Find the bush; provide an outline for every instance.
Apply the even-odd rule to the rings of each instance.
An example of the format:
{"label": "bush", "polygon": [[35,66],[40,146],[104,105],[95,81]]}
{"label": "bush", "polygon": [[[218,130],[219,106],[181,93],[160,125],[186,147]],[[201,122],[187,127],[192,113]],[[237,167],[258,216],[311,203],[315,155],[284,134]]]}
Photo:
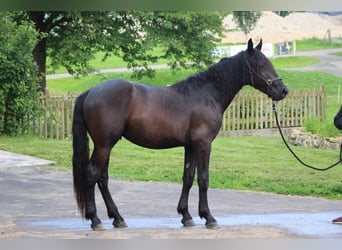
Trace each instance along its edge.
{"label": "bush", "polygon": [[306,119],[308,120],[304,121],[304,126],[305,130],[314,134],[318,134],[324,137],[335,137],[339,135],[340,133],[340,131],[336,128],[335,127],[333,123],[329,122],[323,122],[317,119]]}
{"label": "bush", "polygon": [[32,52],[37,42],[38,35],[31,23],[25,22],[18,25],[14,21],[10,13],[6,12],[0,12],[0,73],[0,134],[14,135],[19,133],[24,129],[21,125],[27,114],[34,114],[38,111],[37,100],[37,67],[34,62]]}

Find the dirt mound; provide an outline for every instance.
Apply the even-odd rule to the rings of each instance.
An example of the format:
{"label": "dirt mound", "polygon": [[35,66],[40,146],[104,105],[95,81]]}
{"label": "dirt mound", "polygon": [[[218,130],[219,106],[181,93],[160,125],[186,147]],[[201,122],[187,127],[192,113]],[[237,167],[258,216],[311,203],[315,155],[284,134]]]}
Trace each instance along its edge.
{"label": "dirt mound", "polygon": [[262,38],[266,42],[276,43],[303,39],[315,37],[322,39],[328,38],[330,32],[331,37],[337,38],[342,37],[342,16],[332,16],[320,14],[297,12],[292,13],[286,17],[282,17],[270,11],[264,11],[257,23],[253,31],[246,37],[243,32],[239,31],[237,26],[233,20],[232,15],[226,17],[223,24],[227,30],[221,42],[231,42],[235,43],[239,42],[243,43],[246,42],[247,38],[251,37],[256,40]]}

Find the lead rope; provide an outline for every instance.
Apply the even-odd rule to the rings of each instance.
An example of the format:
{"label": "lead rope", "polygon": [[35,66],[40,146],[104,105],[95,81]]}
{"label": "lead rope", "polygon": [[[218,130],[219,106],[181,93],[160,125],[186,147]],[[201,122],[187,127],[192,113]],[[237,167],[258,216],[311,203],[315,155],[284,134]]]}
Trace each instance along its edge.
{"label": "lead rope", "polygon": [[330,169],[336,166],[341,163],[342,151],[342,143],[340,146],[340,159],[335,163],[330,166],[323,168],[318,168],[314,166],[308,164],[302,161],[295,153],[290,147],[286,141],[283,134],[282,130],[279,123],[278,118],[277,110],[275,102],[272,102],[272,105],[275,116],[276,122],[278,128],[282,139],[284,143],[293,156],[304,166],[314,170],[321,171],[325,171]]}

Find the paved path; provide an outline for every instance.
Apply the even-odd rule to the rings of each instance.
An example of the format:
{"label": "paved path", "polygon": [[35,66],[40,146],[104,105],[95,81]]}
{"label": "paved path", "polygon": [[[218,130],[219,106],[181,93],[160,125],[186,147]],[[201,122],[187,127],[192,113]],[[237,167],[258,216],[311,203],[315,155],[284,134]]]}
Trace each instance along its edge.
{"label": "paved path", "polygon": [[337,76],[342,77],[342,57],[340,56],[333,55],[333,54],[338,52],[342,52],[342,49],[330,49],[326,50],[311,51],[303,52],[298,52],[293,56],[304,56],[317,57],[320,61],[320,63],[315,64],[304,67],[298,68],[287,68],[287,70],[304,71],[314,71],[325,72],[331,74],[333,74]]}
{"label": "paved path", "polygon": [[112,229],[111,221],[107,219],[104,205],[97,192],[99,214],[108,230],[101,232],[91,232],[89,226],[89,222],[82,220],[77,211],[72,189],[72,177],[70,172],[60,171],[51,166],[51,162],[8,152],[0,151],[0,238],[12,237],[63,238],[230,238],[335,238],[342,237],[342,226],[331,224],[331,219],[342,214],[342,201],[335,201],[306,197],[277,195],[268,193],[213,189],[209,189],[209,200],[212,212],[217,218],[221,228],[217,230],[206,230],[197,215],[198,190],[195,186],[192,191],[189,205],[198,226],[193,228],[183,228],[180,223],[180,218],[176,211],[176,207],[182,186],[176,184],[145,182],[134,182],[110,179],[110,188],[119,208],[129,227],[125,229]]}

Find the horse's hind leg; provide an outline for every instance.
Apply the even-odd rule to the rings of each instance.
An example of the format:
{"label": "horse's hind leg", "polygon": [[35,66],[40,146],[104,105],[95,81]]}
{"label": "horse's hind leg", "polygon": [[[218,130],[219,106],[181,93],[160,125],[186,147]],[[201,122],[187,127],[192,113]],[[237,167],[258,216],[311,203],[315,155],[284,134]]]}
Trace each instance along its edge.
{"label": "horse's hind leg", "polygon": [[183,177],[183,186],[181,196],[178,205],[177,210],[179,214],[182,214],[182,218],[183,217],[181,221],[184,226],[195,226],[195,223],[193,221],[188,209],[188,203],[189,193],[191,188],[193,184],[194,177],[196,168],[196,164],[193,152],[190,148],[185,148],[184,168]]}
{"label": "horse's hind leg", "polygon": [[127,226],[123,218],[120,214],[117,207],[114,202],[108,188],[108,163],[109,157],[108,159],[106,165],[103,169],[99,180],[97,183],[102,195],[106,205],[108,216],[110,218],[114,218],[113,225],[115,227],[120,228],[127,227]]}
{"label": "horse's hind leg", "polygon": [[95,200],[95,185],[101,178],[103,171],[107,171],[107,165],[111,148],[109,147],[100,148],[95,146],[93,153],[91,157],[90,162],[87,167],[87,171],[86,176],[87,180],[86,191],[86,213],[85,215],[86,219],[90,219],[92,223],[91,224],[91,228],[95,231],[104,230],[101,221],[97,215],[97,212]]}
{"label": "horse's hind leg", "polygon": [[95,201],[95,185],[100,175],[100,172],[97,166],[91,161],[87,167],[87,175],[86,173],[87,178],[86,193],[86,211],[85,215],[86,219],[90,219],[92,223],[91,224],[91,228],[95,231],[104,230],[101,221],[98,217],[97,215],[97,211]]}

